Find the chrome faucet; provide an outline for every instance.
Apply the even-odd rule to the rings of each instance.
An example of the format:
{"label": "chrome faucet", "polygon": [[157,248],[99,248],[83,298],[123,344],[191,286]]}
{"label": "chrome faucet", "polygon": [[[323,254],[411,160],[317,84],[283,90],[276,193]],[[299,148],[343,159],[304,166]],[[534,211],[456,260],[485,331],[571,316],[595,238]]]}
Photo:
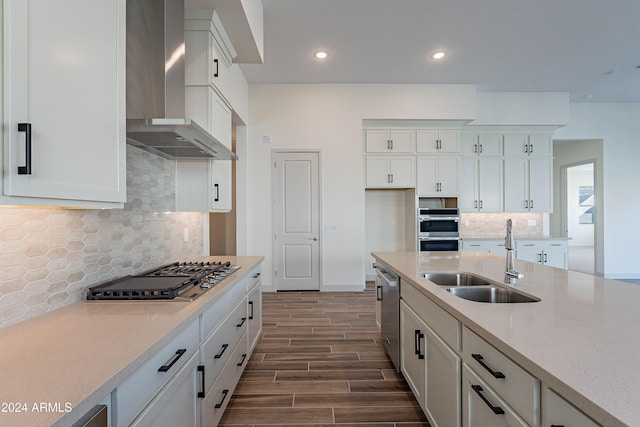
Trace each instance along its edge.
{"label": "chrome faucet", "polygon": [[508,219],[506,223],[506,235],[505,240],[506,258],[505,277],[504,282],[508,284],[513,287],[516,285],[516,279],[521,279],[525,276],[515,270],[515,264],[513,252],[514,246],[512,231],[512,220]]}

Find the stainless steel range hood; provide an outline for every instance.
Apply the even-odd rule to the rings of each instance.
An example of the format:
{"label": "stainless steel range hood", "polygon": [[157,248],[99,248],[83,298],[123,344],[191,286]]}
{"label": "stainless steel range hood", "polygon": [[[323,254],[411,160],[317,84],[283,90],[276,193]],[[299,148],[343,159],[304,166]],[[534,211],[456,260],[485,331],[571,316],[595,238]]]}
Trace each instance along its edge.
{"label": "stainless steel range hood", "polygon": [[127,0],[127,81],[126,97],[127,119],[127,142],[133,145],[168,159],[185,159],[208,158],[224,160],[237,160],[235,154],[210,134],[191,120],[185,117],[184,12],[184,0]]}

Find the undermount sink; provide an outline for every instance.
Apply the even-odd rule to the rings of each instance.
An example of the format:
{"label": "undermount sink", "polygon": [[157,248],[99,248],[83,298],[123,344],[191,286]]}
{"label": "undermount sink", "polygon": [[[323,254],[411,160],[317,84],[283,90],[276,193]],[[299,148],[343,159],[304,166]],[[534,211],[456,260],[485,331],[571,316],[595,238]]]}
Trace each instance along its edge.
{"label": "undermount sink", "polygon": [[445,287],[448,292],[460,298],[472,301],[486,303],[519,303],[540,302],[539,298],[531,296],[503,284],[472,273],[462,272],[428,272],[422,274],[423,277],[439,286]]}
{"label": "undermount sink", "polygon": [[454,272],[456,273],[440,272],[435,273],[423,273],[423,277],[437,285],[450,287],[467,286],[476,286],[489,285],[492,283],[483,277],[468,273]]}
{"label": "undermount sink", "polygon": [[445,289],[449,292],[457,297],[473,301],[487,303],[519,303],[540,302],[539,298],[527,295],[510,288],[492,285],[494,286],[470,287],[452,287]]}

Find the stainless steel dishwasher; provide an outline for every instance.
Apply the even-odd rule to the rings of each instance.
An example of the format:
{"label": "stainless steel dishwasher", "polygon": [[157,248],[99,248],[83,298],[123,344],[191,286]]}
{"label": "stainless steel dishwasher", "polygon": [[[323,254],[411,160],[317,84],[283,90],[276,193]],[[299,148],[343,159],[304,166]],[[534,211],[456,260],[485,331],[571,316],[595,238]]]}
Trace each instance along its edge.
{"label": "stainless steel dishwasher", "polygon": [[380,287],[381,291],[381,334],[382,342],[397,371],[400,372],[399,360],[400,346],[399,337],[400,329],[399,324],[400,278],[382,265],[377,264],[375,267],[376,273],[376,288]]}

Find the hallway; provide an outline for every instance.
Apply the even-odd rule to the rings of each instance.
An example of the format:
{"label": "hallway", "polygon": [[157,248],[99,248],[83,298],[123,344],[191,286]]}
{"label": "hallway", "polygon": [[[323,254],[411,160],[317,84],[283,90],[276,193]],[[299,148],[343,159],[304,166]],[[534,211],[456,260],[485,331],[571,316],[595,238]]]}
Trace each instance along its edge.
{"label": "hallway", "polygon": [[335,424],[362,426],[391,427],[395,426],[428,427],[428,423],[402,376],[396,372],[379,341],[380,334],[375,322],[375,289],[371,283],[363,293],[344,292],[336,293],[304,292],[263,293],[263,334],[222,418],[220,425],[311,425],[320,426]]}

